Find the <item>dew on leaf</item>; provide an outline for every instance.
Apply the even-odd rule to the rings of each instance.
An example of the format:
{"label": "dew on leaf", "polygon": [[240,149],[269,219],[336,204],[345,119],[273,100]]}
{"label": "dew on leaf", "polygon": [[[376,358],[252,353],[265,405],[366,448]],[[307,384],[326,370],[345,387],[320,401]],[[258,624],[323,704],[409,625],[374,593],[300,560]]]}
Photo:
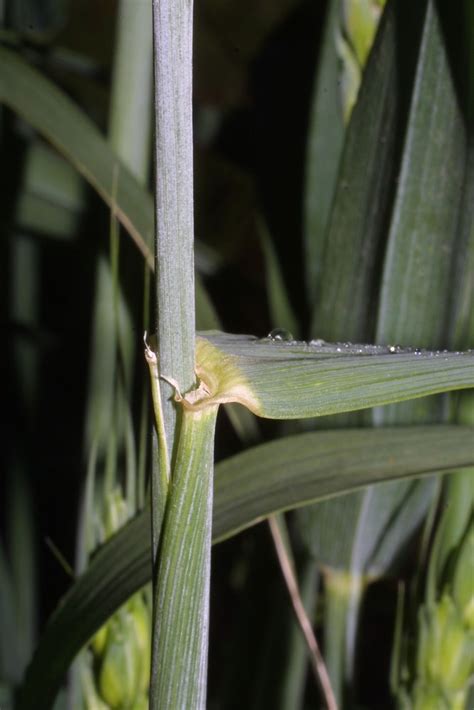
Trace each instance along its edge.
{"label": "dew on leaf", "polygon": [[288,342],[294,340],[292,333],[290,331],[280,328],[275,328],[269,333],[267,337],[272,340],[277,341],[281,341]]}
{"label": "dew on leaf", "polygon": [[309,343],[310,346],[315,346],[320,347],[326,345],[326,341],[320,338],[316,338],[318,339],[312,339]]}

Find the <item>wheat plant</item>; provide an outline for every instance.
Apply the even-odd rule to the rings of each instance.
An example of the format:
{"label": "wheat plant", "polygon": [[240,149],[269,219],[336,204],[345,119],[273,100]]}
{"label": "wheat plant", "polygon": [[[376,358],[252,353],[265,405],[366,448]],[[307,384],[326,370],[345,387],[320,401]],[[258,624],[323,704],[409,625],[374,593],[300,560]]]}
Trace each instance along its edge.
{"label": "wheat plant", "polygon": [[[212,0],[119,0],[117,12],[91,7],[102,34],[89,38],[86,14],[52,1],[46,10],[28,2],[5,14],[0,50],[0,95],[5,174],[13,177],[2,195],[9,295],[5,313],[12,335],[8,353],[25,422],[6,442],[8,518],[0,542],[1,707],[116,709],[292,708],[471,707],[473,674],[472,432],[474,251],[473,61],[474,17],[469,0],[448,9],[440,2],[328,0],[320,6],[292,0],[217,3]],[[33,530],[35,502],[63,520],[64,536],[54,527],[47,565],[39,548],[50,518],[38,513],[40,535]],[[69,294],[66,311],[80,330],[56,328],[52,274]],[[311,46],[311,80],[298,86],[298,57],[284,44],[290,38]],[[62,453],[73,490],[58,513],[65,483],[46,474],[56,451]],[[282,51],[291,71],[290,88],[279,74],[277,111],[267,93]],[[52,558],[66,570],[59,595],[46,577]],[[246,110],[255,122],[256,144],[238,129]],[[56,378],[51,379],[44,347],[55,352]],[[64,449],[44,413],[67,432]],[[68,388],[69,428],[59,407]],[[65,262],[47,269],[54,248]],[[73,537],[64,521],[78,516]],[[255,148],[254,163],[238,155]],[[32,434],[48,439],[47,454]],[[113,81],[104,87],[104,65]],[[304,109],[290,97],[301,93]]]}

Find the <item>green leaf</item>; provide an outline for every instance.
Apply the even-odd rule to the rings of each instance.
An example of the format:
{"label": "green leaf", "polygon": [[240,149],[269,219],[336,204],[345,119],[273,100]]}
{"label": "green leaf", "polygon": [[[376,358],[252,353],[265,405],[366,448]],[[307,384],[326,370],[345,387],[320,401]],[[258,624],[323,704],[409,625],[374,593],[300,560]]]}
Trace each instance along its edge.
{"label": "green leaf", "polygon": [[[396,483],[386,490],[387,486],[368,488],[357,495],[342,497],[317,506],[314,510],[309,506],[297,512],[300,523],[300,535],[317,563],[336,570],[351,572],[356,576],[369,576],[373,578],[385,572],[394,559],[401,543],[410,537],[419,525],[426,511],[427,503],[430,499],[429,489],[422,491],[416,481],[397,488]],[[428,486],[432,485],[431,481],[427,481]],[[337,536],[335,535],[336,525],[337,520]]]}
{"label": "green leaf", "polygon": [[[2,66],[0,81],[0,100],[21,116],[52,143],[76,168],[110,207],[114,207],[117,216],[134,240],[149,265],[153,268],[152,244],[153,236],[153,205],[151,195],[143,189],[127,168],[122,164],[96,126],[81,109],[47,78],[12,52],[0,46],[0,62]],[[117,183],[114,205],[114,179]]]}
{"label": "green leaf", "polygon": [[[21,116],[37,130],[67,158],[113,210],[121,223],[135,242],[150,267],[154,267],[152,245],[154,230],[154,214],[152,197],[138,182],[115,154],[107,141],[88,117],[56,86],[14,53],[0,46],[0,100]],[[204,307],[204,317],[200,319],[201,327],[215,327],[217,317],[196,273],[196,301]],[[196,258],[198,264],[199,254],[198,248]]]}
{"label": "green leaf", "polygon": [[420,346],[432,347],[446,341],[445,330],[449,292],[455,284],[450,283],[453,255],[456,245],[456,234],[461,215],[461,201],[466,170],[467,140],[464,121],[457,99],[442,29],[434,3],[429,2],[426,14],[397,192],[393,209],[384,269],[378,319],[377,340],[384,343],[388,337],[402,343],[412,343],[414,338]]}
{"label": "green leaf", "polygon": [[[462,471],[452,476],[445,482],[443,499],[446,503],[440,518],[431,550],[426,579],[426,599],[429,604],[433,604],[449,578],[448,572],[457,548],[460,544],[472,516],[474,493],[472,478],[474,471]],[[464,343],[469,344],[474,342],[474,311],[472,307],[474,292],[474,281],[472,277],[474,262],[474,221],[472,217],[474,193],[474,151],[471,144],[468,159],[460,228],[460,247],[455,264],[456,269],[455,276],[457,288],[453,297],[451,321],[452,340],[456,343]],[[474,391],[468,391],[460,394],[455,411],[457,422],[470,425],[474,424]]]}
{"label": "green leaf", "polygon": [[[396,152],[405,127],[407,103],[412,83],[413,65],[413,49],[417,46],[418,18],[421,2],[402,9],[401,3],[392,0],[388,4],[382,17],[376,39],[365,70],[363,80],[347,131],[337,184],[322,255],[321,282],[317,285],[311,335],[328,339],[365,339],[371,336],[369,329],[373,306],[373,296],[376,285],[376,267],[380,240],[384,237],[392,199],[391,187],[396,177],[398,160]],[[403,26],[403,42],[407,49],[400,63],[398,29]]]}
{"label": "green leaf", "polygon": [[[376,340],[384,343],[388,337],[401,344],[416,341],[426,347],[445,345],[450,342],[448,326],[450,302],[455,301],[460,282],[453,269],[455,258],[466,259],[465,241],[459,238],[464,212],[472,212],[472,206],[461,206],[466,187],[467,132],[461,105],[456,94],[455,77],[448,52],[447,27],[442,25],[436,2],[427,2],[413,90],[409,108],[407,128],[388,237],[380,296]],[[448,414],[443,398],[432,398],[374,411],[374,422],[380,425],[438,422]],[[406,512],[403,508],[392,522],[392,546],[395,553],[398,536],[400,546],[406,538]],[[424,482],[418,482],[413,491],[420,501],[419,514],[423,509],[423,499],[428,503],[433,493]],[[385,493],[387,500],[410,492],[405,484],[394,484],[380,491],[379,498]],[[460,347],[457,339],[453,347]]]}
{"label": "green leaf", "polygon": [[[405,101],[409,100],[405,135],[399,130],[399,137],[403,139],[398,180],[388,192],[390,199],[394,196],[385,255],[377,328],[377,341],[382,342],[416,343],[427,348],[449,343],[446,328],[449,302],[458,284],[453,278],[452,256],[457,244],[457,228],[460,217],[465,173],[466,135],[463,117],[456,96],[444,38],[433,3],[419,4],[415,10],[419,17],[414,29],[422,28],[420,39],[406,44],[408,56],[416,50],[417,55],[412,74],[404,85]],[[416,482],[411,484],[397,483],[368,490],[346,504],[342,501],[326,505],[314,527],[320,532],[316,552],[324,551],[324,559],[328,556],[330,532],[327,523],[331,516],[344,521],[344,534],[339,535],[337,550],[333,542],[332,563],[337,567],[346,563],[354,575],[373,573],[379,574],[388,568],[398,552],[422,520],[433,494],[434,482]],[[378,424],[440,421],[442,401],[430,397],[374,412],[374,419]],[[348,606],[347,635],[342,653],[346,654],[346,678],[352,674],[356,607],[352,601]],[[370,290],[364,291],[355,289],[356,314],[362,298],[370,298]],[[358,274],[352,265],[354,275],[367,290],[367,273]],[[341,306],[338,300],[333,306],[337,314]],[[399,15],[402,4],[393,5]],[[391,163],[396,166],[398,157],[394,155]]]}
{"label": "green leaf", "polygon": [[[395,202],[392,211],[378,317],[377,342],[387,342],[387,338],[403,345],[416,343],[423,347],[433,347],[443,343],[447,301],[442,295],[449,293],[452,258],[458,224],[466,165],[467,141],[464,120],[457,99],[439,19],[434,3],[430,1],[426,14],[406,137]],[[432,298],[438,299],[439,307],[432,308]]]}
{"label": "green leaf", "polygon": [[348,343],[330,344],[313,341],[305,343],[212,332],[199,337],[196,372],[209,391],[192,406],[199,408],[219,402],[239,401],[259,416],[276,419],[304,418],[357,410],[456,389],[462,389],[474,386],[474,352],[452,353],[441,351],[401,350],[394,346],[357,345]]}
{"label": "green leaf", "polygon": [[427,600],[428,604],[434,604],[449,578],[447,574],[447,567],[460,544],[472,516],[474,498],[473,471],[459,472],[449,478],[444,499],[446,503],[436,531],[436,535],[430,556],[427,579]]}
{"label": "green leaf", "polygon": [[29,145],[24,169],[23,188],[19,197],[16,213],[16,222],[20,229],[30,231],[50,237],[69,239],[75,235],[80,215],[84,207],[83,183],[76,170],[49,146],[39,141],[32,141]]}
{"label": "green leaf", "polygon": [[[346,336],[360,338],[372,331],[371,310],[379,284],[374,257],[383,251],[386,227],[380,217],[385,209],[389,227],[389,241],[385,256],[381,310],[378,326],[379,342],[415,343],[430,347],[449,342],[446,331],[447,309],[460,280],[453,277],[451,256],[457,247],[459,266],[469,270],[469,253],[457,234],[458,219],[472,222],[472,199],[466,198],[465,162],[466,134],[462,113],[455,93],[444,37],[438,25],[434,5],[393,3],[388,6],[374,52],[369,62],[359,100],[348,133],[341,176],[355,174],[355,179],[347,179],[336,195],[328,237],[327,266],[322,275],[319,308],[318,334],[336,338]],[[391,484],[318,506],[314,521],[306,508],[297,515],[309,528],[301,531],[307,544],[321,564],[352,571],[357,586],[357,575],[383,573],[421,521],[432,496],[434,481],[405,484]],[[377,411],[377,422],[404,423],[411,421],[440,421],[440,400],[431,398]],[[348,603],[347,633],[339,653],[346,655],[345,682],[352,668],[357,609],[354,599]],[[371,140],[370,151],[391,144],[390,152],[368,153],[368,165],[359,152],[359,136],[367,137]],[[330,231],[344,220],[348,210],[352,210],[354,219],[342,234]],[[367,209],[367,228],[359,238],[361,214]],[[369,188],[373,179],[382,199],[374,200]],[[404,59],[400,61],[398,32],[403,31]],[[465,297],[463,310],[471,311],[472,295]],[[378,110],[388,111],[388,119],[381,125]],[[391,80],[394,84],[388,98],[382,91]],[[335,636],[329,626],[326,636],[331,646]],[[451,324],[459,330],[461,323],[452,317]],[[401,156],[400,181],[395,181]],[[366,121],[365,134],[357,121]],[[456,347],[470,342],[457,339]],[[385,78],[376,78],[376,72],[384,72]],[[367,121],[368,111],[375,120]],[[459,201],[464,194],[464,209]],[[339,245],[332,240],[339,236]]]}
{"label": "green leaf", "polygon": [[[447,51],[446,39],[435,3],[429,2],[426,9],[397,189],[393,207],[386,251],[377,325],[377,341],[384,342],[389,338],[402,343],[413,342],[414,337],[421,346],[432,347],[447,344],[450,299],[455,300],[460,280],[454,277],[453,266],[457,248],[466,259],[465,245],[458,237],[466,175],[467,139],[463,115],[456,94],[453,75]],[[428,423],[443,418],[443,400],[431,398],[374,411],[374,421],[379,424]],[[398,512],[399,524],[393,524],[393,549],[395,553],[397,528],[401,544],[407,529],[404,518],[406,511]],[[430,492],[425,484],[420,484],[418,518],[423,509],[423,497],[429,502]],[[406,486],[395,485],[387,489],[387,497],[402,496]]]}
{"label": "green leaf", "polygon": [[[399,160],[397,152],[405,124],[407,105],[413,81],[414,59],[413,48],[417,46],[419,32],[418,11],[411,7],[403,18],[401,3],[389,2],[380,25],[375,43],[364,72],[358,98],[346,134],[346,139],[328,227],[319,248],[322,261],[318,282],[314,285],[317,295],[313,316],[312,334],[333,339],[348,338],[357,340],[372,337],[374,300],[379,278],[377,263],[385,239],[386,223],[392,200],[392,188]],[[333,686],[339,701],[350,671],[358,608],[365,584],[366,566],[370,566],[372,573],[380,574],[391,559],[371,559],[375,550],[387,549],[387,541],[392,540],[396,518],[390,515],[392,509],[400,510],[397,500],[390,501],[387,495],[380,497],[382,486],[375,490],[369,489],[298,511],[295,520],[299,536],[314,560],[325,572],[325,652]],[[339,47],[343,53],[343,90],[351,77],[350,70],[354,69],[357,92],[360,70],[350,45],[340,36]],[[404,534],[410,535],[424,513],[424,500],[419,501],[414,490],[414,498],[419,506],[407,506],[412,514]],[[321,422],[324,427],[354,425],[365,419],[359,414],[349,414]],[[399,27],[404,27],[405,61],[399,62]],[[343,2],[346,14],[351,3]],[[401,497],[407,505],[411,499]]]}
{"label": "green leaf", "polygon": [[[353,490],[377,481],[417,476],[432,472],[473,465],[472,429],[466,427],[434,426],[372,430],[344,430],[303,434],[260,445],[219,463],[215,475],[213,538],[215,542],[224,539],[257,522],[274,512],[288,509]],[[120,605],[151,578],[150,512],[146,509],[99,550],[85,574],[80,577],[59,605],[49,622],[26,676],[19,707],[41,710],[50,706],[64,674],[75,655],[93,634]]]}
{"label": "green leaf", "polygon": [[310,304],[314,307],[320,281],[327,223],[334,194],[338,169],[344,141],[344,130],[341,100],[339,88],[339,61],[336,49],[336,35],[339,23],[341,7],[341,0],[330,0],[327,8],[320,53],[313,94],[307,141],[305,190],[304,197],[304,238],[306,283]]}

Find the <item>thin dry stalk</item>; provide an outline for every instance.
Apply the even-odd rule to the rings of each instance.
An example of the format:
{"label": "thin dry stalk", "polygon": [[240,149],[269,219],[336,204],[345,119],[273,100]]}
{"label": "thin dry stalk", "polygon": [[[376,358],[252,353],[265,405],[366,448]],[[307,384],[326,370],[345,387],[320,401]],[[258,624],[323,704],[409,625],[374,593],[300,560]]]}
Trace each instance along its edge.
{"label": "thin dry stalk", "polygon": [[308,649],[311,666],[324,697],[328,710],[338,710],[337,704],[327,669],[311,624],[302,601],[298,583],[292,564],[288,556],[281,534],[274,516],[270,516],[268,520],[271,533],[280,565],[290,597],[297,620],[302,632]]}

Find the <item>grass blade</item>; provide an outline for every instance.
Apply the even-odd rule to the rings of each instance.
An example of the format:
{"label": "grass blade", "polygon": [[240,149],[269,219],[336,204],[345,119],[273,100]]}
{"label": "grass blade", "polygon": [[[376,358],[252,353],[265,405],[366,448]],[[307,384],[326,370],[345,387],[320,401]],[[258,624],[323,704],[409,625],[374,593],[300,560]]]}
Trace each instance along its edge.
{"label": "grass blade", "polygon": [[[391,187],[396,177],[397,165],[397,149],[405,128],[406,108],[412,81],[413,50],[417,45],[418,16],[424,3],[411,4],[409,10],[396,0],[391,0],[385,9],[368,63],[364,71],[364,77],[346,134],[341,164],[325,241],[321,272],[323,279],[317,288],[311,335],[331,340],[343,337],[351,340],[371,337],[369,326],[375,285],[377,256],[385,230],[392,199]],[[399,61],[399,26],[403,28],[403,42],[407,49],[402,62]]]}
{"label": "grass blade", "polygon": [[474,386],[474,352],[455,353],[413,350],[401,351],[394,346],[381,346],[342,344],[299,343],[219,333],[209,333],[197,340],[197,362],[196,371],[206,390],[202,398],[196,397],[190,408],[201,408],[211,403],[240,402],[259,416],[276,419],[287,419],[320,416],[371,407],[456,389],[462,389]]}
{"label": "grass blade", "polygon": [[445,313],[431,307],[434,287],[440,293],[448,293],[451,270],[451,261],[457,228],[465,174],[466,135],[463,117],[458,104],[439,19],[434,4],[430,1],[426,15],[401,169],[399,177],[397,194],[392,214],[378,318],[377,342],[387,342],[387,338],[403,345],[415,342],[421,347],[433,347],[442,343],[445,324]]}
{"label": "grass blade", "polygon": [[326,229],[333,198],[345,132],[339,86],[339,59],[337,55],[336,38],[340,20],[341,0],[330,0],[327,7],[322,43],[312,102],[308,136],[304,207],[305,222],[304,235],[306,275],[306,284],[310,304],[314,308],[321,273]]}
{"label": "grass blade", "polygon": [[[151,195],[142,188],[113,152],[110,146],[94,124],[80,108],[49,80],[14,53],[0,46],[0,61],[2,68],[0,83],[0,100],[21,116],[52,143],[76,168],[110,207],[114,207],[118,218],[133,238],[149,265],[153,269],[152,241],[153,237],[153,209]],[[114,204],[114,175],[118,165],[119,170]]]}

